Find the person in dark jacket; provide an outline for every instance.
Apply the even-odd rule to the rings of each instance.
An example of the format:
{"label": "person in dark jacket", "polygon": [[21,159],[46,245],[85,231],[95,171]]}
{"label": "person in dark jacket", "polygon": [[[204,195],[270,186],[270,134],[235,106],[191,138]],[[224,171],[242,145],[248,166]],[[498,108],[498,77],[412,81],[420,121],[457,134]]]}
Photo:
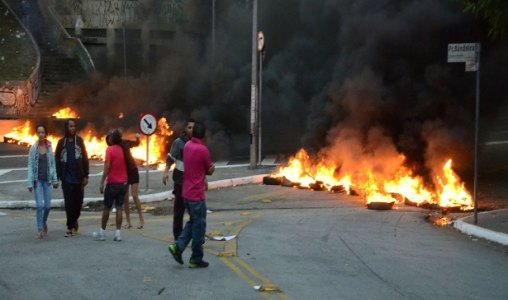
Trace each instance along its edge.
{"label": "person in dark jacket", "polygon": [[183,129],[179,136],[172,144],[170,151],[167,156],[165,169],[163,175],[163,184],[165,185],[168,183],[170,167],[175,164],[172,177],[174,184],[173,193],[175,197],[174,202],[173,225],[173,232],[174,240],[176,241],[180,235],[183,229],[183,220],[185,212],[185,204],[182,195],[182,190],[184,173],[183,150],[185,145],[192,137],[192,133],[195,122],[192,118],[186,121],[184,131]]}
{"label": "person in dark jacket", "polygon": [[89,163],[88,156],[84,142],[82,138],[76,134],[76,120],[70,119],[65,122],[65,136],[58,141],[55,152],[55,157],[58,180],[61,180],[67,221],[67,230],[64,237],[70,237],[79,232],[79,227],[78,220],[80,216],[84,197],[84,187],[88,184],[89,168]]}

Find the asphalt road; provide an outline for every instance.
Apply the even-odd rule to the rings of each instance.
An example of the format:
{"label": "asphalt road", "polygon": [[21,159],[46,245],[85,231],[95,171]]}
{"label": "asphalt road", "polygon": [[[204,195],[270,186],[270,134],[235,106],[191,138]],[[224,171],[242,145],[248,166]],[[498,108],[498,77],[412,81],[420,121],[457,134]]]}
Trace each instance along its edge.
{"label": "asphalt road", "polygon": [[[81,234],[71,238],[64,238],[65,216],[62,210],[53,210],[50,216],[49,237],[40,241],[33,238],[35,231],[34,210],[0,210],[0,259],[2,267],[0,273],[0,299],[62,299],[70,297],[88,299],[153,299],[157,298],[186,299],[507,299],[508,287],[505,283],[508,273],[508,261],[506,249],[498,245],[471,238],[449,227],[438,227],[424,220],[429,211],[403,206],[390,211],[375,211],[366,209],[361,198],[344,195],[272,186],[248,185],[208,192],[208,213],[207,230],[209,236],[237,236],[229,241],[207,241],[205,257],[211,263],[208,269],[195,270],[176,264],[166,249],[170,239],[171,215],[157,216],[146,214],[145,229],[123,230],[123,242],[114,242],[111,229],[105,242],[92,241],[91,233],[99,227],[99,212],[85,212],[81,219]],[[171,206],[171,201],[162,201],[158,206]],[[262,286],[270,291],[257,291],[254,286]],[[183,258],[187,263],[190,253],[186,251]]]}
{"label": "asphalt road", "polygon": [[[0,299],[120,299],[177,299],[471,299],[508,299],[508,287],[505,283],[508,273],[507,248],[467,236],[449,226],[439,227],[426,221],[429,211],[417,208],[401,206],[389,211],[366,210],[362,199],[345,195],[273,186],[249,185],[208,191],[208,232],[209,237],[234,236],[230,241],[207,241],[205,258],[211,263],[209,269],[193,270],[187,268],[189,250],[184,253],[185,266],[178,266],[166,249],[171,239],[171,215],[153,215],[145,212],[145,229],[123,230],[123,242],[113,242],[113,232],[109,229],[106,242],[92,241],[92,232],[99,228],[100,212],[85,211],[80,219],[81,235],[65,239],[65,213],[59,209],[52,209],[49,221],[50,235],[41,241],[35,239],[35,213],[33,209],[0,210]],[[33,195],[27,192],[23,185],[26,157],[19,157],[25,150],[18,147],[4,144],[0,149],[0,169],[21,168],[3,175],[5,180],[14,182],[0,185],[0,197],[32,199]],[[506,200],[501,177],[480,195],[481,199],[494,199],[495,194],[502,205]],[[232,177],[252,174],[244,168],[221,169],[219,176]],[[171,199],[152,204],[166,212],[171,211]],[[156,190],[163,189],[159,174],[152,177],[151,187]],[[93,179],[86,194],[97,193]],[[137,215],[132,213],[133,225],[137,224]],[[100,166],[95,166],[92,172],[100,172]],[[55,197],[60,197],[61,191],[55,191]],[[111,219],[108,228],[114,227]]]}

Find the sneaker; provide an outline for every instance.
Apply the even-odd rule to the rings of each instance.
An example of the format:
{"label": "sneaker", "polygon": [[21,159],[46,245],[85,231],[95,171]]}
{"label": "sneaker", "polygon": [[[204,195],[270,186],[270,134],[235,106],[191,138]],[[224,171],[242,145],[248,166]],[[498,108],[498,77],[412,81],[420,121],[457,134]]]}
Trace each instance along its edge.
{"label": "sneaker", "polygon": [[105,236],[104,232],[100,232],[101,231],[97,232],[93,232],[93,237],[95,241],[105,241]]}
{"label": "sneaker", "polygon": [[120,230],[116,230],[114,237],[114,241],[122,241]]}
{"label": "sneaker", "polygon": [[75,235],[79,233],[79,224],[76,223],[75,227],[73,228],[72,229],[72,233]]}
{"label": "sneaker", "polygon": [[64,237],[72,237],[73,235],[73,233],[71,229],[70,229],[66,231],[64,235]]}
{"label": "sneaker", "polygon": [[182,254],[180,250],[178,248],[176,244],[170,244],[168,247],[169,252],[171,253],[176,262],[183,265]]}
{"label": "sneaker", "polygon": [[189,259],[189,268],[207,268],[209,265],[209,263],[203,260],[197,261],[195,261],[191,259],[190,261]]}

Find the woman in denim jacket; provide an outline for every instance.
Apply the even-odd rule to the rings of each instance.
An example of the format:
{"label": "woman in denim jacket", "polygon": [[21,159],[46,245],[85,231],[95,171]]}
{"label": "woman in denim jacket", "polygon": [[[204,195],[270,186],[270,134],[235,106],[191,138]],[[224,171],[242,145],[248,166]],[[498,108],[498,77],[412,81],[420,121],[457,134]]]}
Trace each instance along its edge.
{"label": "woman in denim jacket", "polygon": [[50,142],[46,139],[47,131],[45,126],[41,125],[37,125],[36,129],[36,133],[39,139],[30,147],[28,158],[28,169],[27,188],[31,193],[34,189],[37,213],[37,226],[38,232],[36,237],[41,240],[48,232],[47,221],[50,210],[52,194],[51,185],[56,189],[58,186],[58,182],[56,172],[55,161]]}

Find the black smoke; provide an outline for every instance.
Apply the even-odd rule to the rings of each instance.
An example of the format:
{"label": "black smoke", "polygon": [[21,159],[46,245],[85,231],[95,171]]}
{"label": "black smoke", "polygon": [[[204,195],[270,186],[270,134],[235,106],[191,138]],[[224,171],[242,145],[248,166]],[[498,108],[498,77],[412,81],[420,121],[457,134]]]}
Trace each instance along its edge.
{"label": "black smoke", "polygon": [[[265,34],[267,48],[263,68],[262,122],[263,126],[263,149],[266,154],[294,153],[300,146],[335,159],[338,165],[343,165],[347,153],[356,159],[376,157],[380,147],[390,148],[389,152],[406,156],[405,164],[412,167],[420,174],[427,174],[432,165],[446,157],[453,157],[458,166],[466,169],[472,166],[472,148],[474,141],[475,73],[465,73],[463,64],[449,64],[446,60],[448,43],[482,42],[482,115],[487,122],[496,118],[496,107],[502,104],[506,90],[503,80],[507,71],[506,45],[487,39],[487,29],[482,22],[463,13],[458,5],[451,1],[435,0],[345,0],[335,1],[283,0],[263,1],[259,0],[259,27]],[[83,94],[72,97],[81,104],[92,103],[101,113],[128,108],[131,112],[154,110],[174,123],[189,116],[204,121],[209,129],[208,142],[216,159],[248,154],[249,147],[251,62],[252,1],[238,0],[216,1],[216,32],[215,56],[211,56],[211,1],[194,1],[200,17],[209,16],[209,29],[201,38],[177,33],[172,40],[172,52],[159,51],[151,59],[150,67],[138,70],[126,80],[119,77],[103,77],[87,84]],[[492,128],[496,124],[484,122],[484,128]]]}

